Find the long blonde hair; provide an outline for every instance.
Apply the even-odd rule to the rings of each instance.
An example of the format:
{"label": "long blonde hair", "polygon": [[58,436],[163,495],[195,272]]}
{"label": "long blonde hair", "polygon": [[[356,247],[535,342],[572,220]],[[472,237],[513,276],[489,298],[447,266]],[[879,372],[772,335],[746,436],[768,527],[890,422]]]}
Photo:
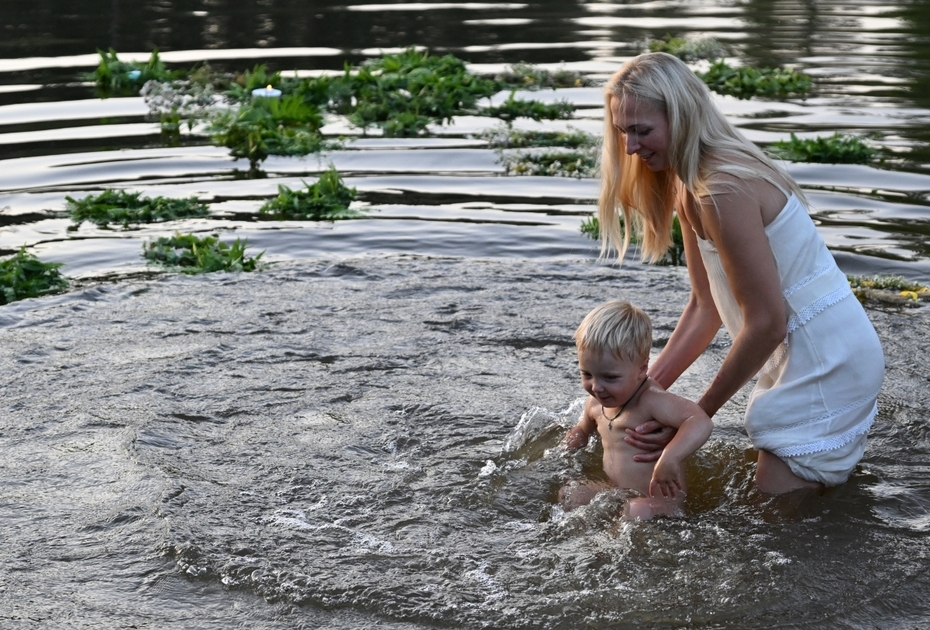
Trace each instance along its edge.
{"label": "long blonde hair", "polygon": [[[630,243],[632,230],[639,234],[643,259],[655,262],[665,254],[671,244],[671,231],[678,187],[682,185],[697,199],[722,191],[720,184],[713,191],[707,180],[713,173],[726,173],[743,180],[761,178],[780,187],[779,180],[787,183],[789,189],[803,199],[800,187],[758,147],[743,136],[724,116],[714,103],[707,87],[683,61],[666,53],[647,53],[630,59],[609,80],[605,89],[604,135],[600,168],[602,181],[598,212],[601,236],[601,257],[607,257],[613,248],[621,261]],[[658,108],[667,117],[669,136],[668,156],[670,169],[654,173],[635,156],[627,155],[612,120],[611,98],[623,100],[630,98]],[[621,228],[618,206],[624,220]]]}

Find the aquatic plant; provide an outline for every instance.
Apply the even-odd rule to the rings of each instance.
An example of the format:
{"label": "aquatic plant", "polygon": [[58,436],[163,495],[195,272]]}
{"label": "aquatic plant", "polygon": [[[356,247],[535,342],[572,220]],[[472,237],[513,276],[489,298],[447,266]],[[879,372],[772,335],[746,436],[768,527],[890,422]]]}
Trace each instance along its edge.
{"label": "aquatic plant", "polygon": [[552,104],[548,104],[533,100],[527,101],[516,98],[513,90],[507,100],[499,106],[484,107],[481,111],[482,115],[499,118],[509,122],[521,117],[530,118],[537,121],[544,120],[571,119],[575,108],[572,103],[565,101],[558,101]]}
{"label": "aquatic plant", "polygon": [[854,163],[858,164],[867,163],[874,159],[877,152],[862,139],[856,136],[835,133],[831,136],[800,139],[792,132],[789,140],[775,142],[768,146],[768,150],[775,158],[796,162],[831,163]]}
{"label": "aquatic plant", "polygon": [[230,244],[220,241],[217,236],[199,237],[192,234],[176,234],[171,237],[160,237],[154,241],[143,244],[143,256],[149,262],[167,268],[176,269],[185,274],[211,273],[216,271],[239,272],[250,272],[258,269],[258,262],[265,252],[253,257],[245,257],[247,242],[239,239]]}
{"label": "aquatic plant", "polygon": [[448,122],[454,116],[472,112],[480,99],[489,97],[499,90],[499,85],[494,81],[482,78],[468,72],[463,61],[451,55],[436,57],[409,47],[405,52],[367,61],[354,73],[348,67],[340,81],[330,81],[328,85],[332,102],[338,103],[337,109],[347,113],[351,123],[363,129],[373,126],[381,126],[386,136],[413,136],[423,134],[428,124]]}
{"label": "aquatic plant", "polygon": [[212,85],[188,80],[157,81],[152,80],[145,83],[140,93],[149,109],[150,115],[158,118],[163,133],[178,134],[183,122],[191,132],[196,121],[208,118],[215,105],[215,94]]}
{"label": "aquatic plant", "polygon": [[252,90],[259,88],[272,87],[280,89],[282,81],[280,72],[269,73],[267,67],[263,64],[259,64],[254,66],[252,70],[247,70],[241,74],[237,74],[230,83],[225,93],[228,98],[234,101],[241,102],[247,102],[252,99]]}
{"label": "aquatic plant", "polygon": [[715,38],[690,39],[675,37],[667,33],[662,39],[650,40],[647,45],[650,52],[664,52],[675,56],[687,62],[705,59],[719,59],[727,55],[727,48]]}
{"label": "aquatic plant", "polygon": [[210,121],[208,130],[214,142],[229,149],[232,157],[249,159],[250,171],[255,171],[259,163],[271,155],[301,156],[339,145],[324,139],[319,130],[322,124],[322,114],[316,106],[306,103],[296,94],[277,99],[263,98],[255,99],[236,108],[219,112]]}
{"label": "aquatic plant", "polygon": [[100,227],[106,227],[113,223],[127,229],[133,225],[162,222],[209,215],[209,208],[195,197],[180,199],[159,196],[154,198],[143,197],[141,192],[132,193],[122,190],[107,189],[98,195],[90,195],[78,200],[66,195],[66,211],[70,214],[73,224],[69,229],[74,230],[84,221],[90,221]]}
{"label": "aquatic plant", "polygon": [[526,151],[501,155],[501,161],[507,175],[534,175],[581,178],[595,176],[597,169],[597,150],[582,151],[581,150],[566,150]]}
{"label": "aquatic plant", "polygon": [[599,84],[580,73],[564,69],[560,69],[553,72],[530,64],[521,63],[511,65],[508,70],[495,76],[495,80],[505,86],[519,87],[525,89],[532,89],[582,87],[590,87]]}
{"label": "aquatic plant", "polygon": [[25,245],[17,253],[7,258],[0,260],[0,306],[18,300],[56,293],[65,290],[68,286],[68,281],[59,271],[62,263],[45,263],[32,254],[26,252]]}
{"label": "aquatic plant", "polygon": [[153,50],[148,61],[144,64],[133,62],[124,62],[118,59],[118,54],[111,47],[108,51],[96,50],[101,58],[97,68],[88,78],[94,81],[101,97],[134,95],[139,93],[140,89],[149,81],[168,81],[174,78],[179,78],[184,73],[173,73],[168,71],[159,57],[157,48]]}
{"label": "aquatic plant", "polygon": [[496,128],[487,130],[477,133],[476,137],[487,140],[489,148],[501,149],[539,147],[593,148],[600,146],[600,138],[596,135],[572,128],[568,131],[532,131],[515,129],[506,125],[502,125]]}
{"label": "aquatic plant", "polygon": [[[677,215],[673,217],[672,232],[672,244],[669,248],[664,257],[655,264],[666,266],[682,266],[686,264],[684,250],[683,237],[680,222]],[[600,230],[598,217],[593,215],[582,221],[580,231],[584,234],[595,240],[600,240]],[[631,243],[636,244],[638,240],[635,232],[631,232]],[[620,222],[623,226],[623,218],[619,217]]]}
{"label": "aquatic plant", "polygon": [[697,72],[698,76],[713,90],[721,94],[735,96],[741,99],[747,99],[757,96],[784,97],[795,94],[803,94],[811,90],[812,84],[810,76],[786,68],[769,68],[757,69],[750,67],[734,68],[721,59],[713,63],[706,73]]}
{"label": "aquatic plant", "polygon": [[930,288],[897,275],[886,275],[864,276],[847,275],[847,279],[854,294],[860,301],[875,300],[886,302],[930,301]]}
{"label": "aquatic plant", "polygon": [[284,185],[278,185],[278,195],[267,202],[260,209],[260,214],[280,219],[290,219],[324,221],[332,221],[359,218],[365,215],[348,207],[357,195],[356,189],[346,187],[336,168],[330,168],[313,184],[305,183],[305,189],[295,191]]}

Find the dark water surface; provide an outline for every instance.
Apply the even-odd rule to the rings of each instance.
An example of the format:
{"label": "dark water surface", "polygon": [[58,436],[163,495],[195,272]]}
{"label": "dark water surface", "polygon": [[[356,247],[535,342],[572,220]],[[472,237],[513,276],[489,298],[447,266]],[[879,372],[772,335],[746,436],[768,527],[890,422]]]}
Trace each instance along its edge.
{"label": "dark water surface", "polygon": [[[570,336],[584,312],[607,297],[622,296],[642,305],[655,320],[658,352],[688,296],[684,269],[626,264],[620,270],[597,264],[595,244],[578,230],[598,194],[595,180],[505,176],[497,154],[470,135],[495,124],[487,118],[463,118],[420,139],[361,138],[324,157],[268,159],[261,179],[199,135],[166,147],[141,98],[99,99],[80,75],[96,66],[95,48],[116,48],[124,60],[158,48],[167,62],[185,68],[204,58],[220,69],[241,70],[262,62],[279,71],[323,72],[413,44],[462,57],[477,71],[497,71],[519,61],[578,70],[600,80],[665,32],[717,37],[753,66],[794,64],[815,77],[815,91],[803,100],[718,100],[742,131],[761,144],[797,135],[866,134],[887,153],[883,165],[787,165],[807,190],[822,234],[845,271],[894,274],[930,284],[930,2],[736,1],[343,4],[215,0],[146,2],[3,0],[0,11],[0,254],[22,247],[64,266],[75,287],[67,294],[0,307],[0,508],[4,537],[0,563],[0,627],[279,628],[930,628],[930,465],[926,308],[868,308],[886,350],[888,373],[867,455],[848,484],[815,501],[792,505],[762,500],[752,488],[753,465],[740,421],[746,390],[720,412],[712,439],[691,464],[691,516],[636,525],[621,520],[614,496],[566,516],[552,502],[560,484],[598,468],[594,451],[568,455],[555,446],[580,409]],[[257,274],[180,277],[147,271],[140,254],[143,240],[177,231],[244,237],[274,265]],[[88,226],[69,232],[63,201],[108,187],[207,200],[212,216],[124,232]],[[333,163],[359,191],[368,219],[327,224],[254,220],[259,207],[282,183],[295,188]],[[580,106],[574,121],[518,124],[523,128],[600,130],[599,87],[526,94],[542,100],[568,99]],[[722,337],[674,387],[683,395],[699,396],[727,349]],[[357,133],[333,118],[329,133]]]}

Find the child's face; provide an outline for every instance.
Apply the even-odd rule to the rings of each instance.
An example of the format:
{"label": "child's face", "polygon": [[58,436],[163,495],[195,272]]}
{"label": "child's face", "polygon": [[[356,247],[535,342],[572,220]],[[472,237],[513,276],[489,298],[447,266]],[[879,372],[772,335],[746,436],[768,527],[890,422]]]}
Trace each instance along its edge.
{"label": "child's face", "polygon": [[611,352],[588,348],[578,352],[578,361],[583,388],[605,408],[614,409],[624,405],[634,393],[646,376],[648,365],[648,359],[635,361],[627,360],[616,357]]}

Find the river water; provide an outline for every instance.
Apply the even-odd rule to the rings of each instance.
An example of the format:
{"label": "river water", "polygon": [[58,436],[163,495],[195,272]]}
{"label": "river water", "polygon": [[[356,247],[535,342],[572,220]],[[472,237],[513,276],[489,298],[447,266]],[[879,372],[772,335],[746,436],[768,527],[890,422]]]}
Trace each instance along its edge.
{"label": "river water", "polygon": [[[809,194],[821,233],[847,273],[891,273],[928,283],[930,180],[930,2],[702,2],[422,4],[357,5],[287,2],[161,1],[7,1],[0,10],[0,251],[10,253],[24,244],[43,259],[60,262],[74,284],[67,294],[0,306],[0,471],[0,513],[6,543],[0,553],[0,627],[384,628],[917,628],[930,626],[930,512],[927,337],[930,319],[925,307],[867,306],[886,351],[888,372],[867,454],[849,483],[813,501],[766,500],[753,490],[751,452],[740,421],[746,390],[720,411],[712,439],[692,460],[689,517],[634,524],[619,518],[617,496],[604,495],[589,507],[564,515],[553,501],[562,483],[598,471],[595,450],[567,455],[556,444],[577,416],[581,399],[570,336],[584,312],[608,297],[622,296],[643,306],[654,319],[658,353],[688,295],[684,269],[627,263],[620,269],[597,263],[595,244],[578,231],[598,192],[593,180],[504,176],[497,154],[471,135],[494,124],[483,118],[461,119],[418,139],[361,138],[321,158],[270,158],[262,166],[266,178],[245,178],[247,167],[197,135],[165,147],[141,97],[100,100],[79,76],[96,65],[95,48],[115,47],[123,58],[143,58],[156,46],[168,62],[186,68],[199,60],[237,71],[261,62],[279,70],[322,71],[413,44],[455,54],[487,73],[521,61],[605,77],[650,38],[670,33],[717,37],[753,66],[795,64],[816,78],[812,95],[787,101],[718,99],[727,114],[756,142],[839,132],[866,134],[887,153],[885,163],[868,166],[788,164]],[[88,227],[69,232],[63,198],[98,192],[109,186],[168,196],[199,196],[211,205],[211,217],[125,232]],[[258,273],[182,277],[148,271],[140,255],[143,240],[177,231],[242,236],[273,265]],[[369,219],[331,224],[255,221],[256,208],[283,183],[295,188],[332,162],[358,191]],[[599,88],[532,93],[539,99],[567,98],[580,107],[570,123],[517,123],[525,128],[600,130]],[[692,398],[701,393],[728,347],[723,335],[673,389]],[[334,119],[330,133],[354,133]]]}

